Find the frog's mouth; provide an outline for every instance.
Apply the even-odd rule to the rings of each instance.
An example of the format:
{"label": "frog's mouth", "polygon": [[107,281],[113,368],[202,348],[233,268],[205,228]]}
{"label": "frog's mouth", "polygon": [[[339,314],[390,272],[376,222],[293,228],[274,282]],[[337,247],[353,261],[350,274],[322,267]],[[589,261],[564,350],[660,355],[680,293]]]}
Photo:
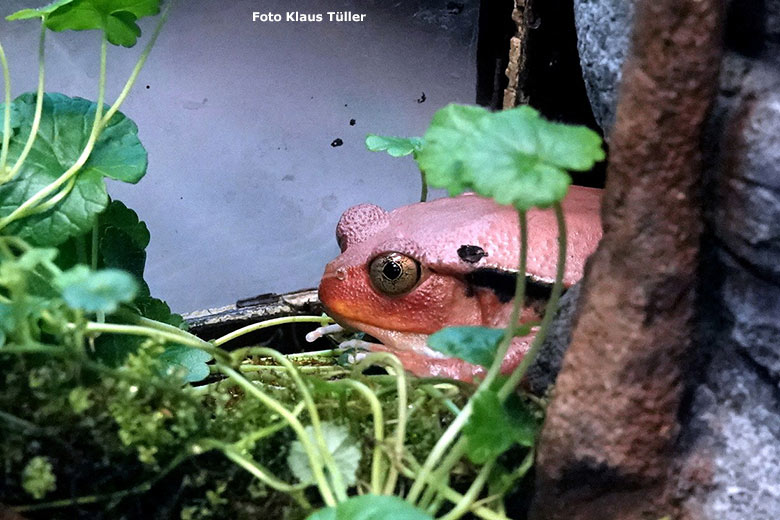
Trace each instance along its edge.
{"label": "frog's mouth", "polygon": [[346,319],[328,311],[329,315],[338,323],[344,327],[364,332],[381,343],[369,343],[370,350],[389,352],[397,356],[406,370],[419,377],[441,377],[468,382],[474,381],[475,377],[480,377],[486,372],[482,368],[456,358],[450,358],[439,352],[430,349],[426,344],[430,334],[390,330],[374,325],[351,319]]}

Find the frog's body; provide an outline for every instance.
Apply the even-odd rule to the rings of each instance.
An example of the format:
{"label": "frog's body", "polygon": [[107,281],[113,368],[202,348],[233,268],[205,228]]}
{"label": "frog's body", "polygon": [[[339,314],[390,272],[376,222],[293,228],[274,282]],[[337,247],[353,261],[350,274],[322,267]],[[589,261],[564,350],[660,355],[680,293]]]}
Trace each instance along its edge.
{"label": "frog's body", "polygon": [[[337,227],[337,238],[343,254],[327,265],[319,290],[320,298],[329,314],[340,324],[364,331],[383,343],[377,347],[397,354],[407,369],[420,376],[445,376],[465,380],[471,380],[479,369],[460,360],[446,358],[426,347],[427,336],[446,326],[473,325],[505,327],[509,318],[519,255],[519,227],[517,211],[472,194],[409,205],[387,212],[374,205],[364,204],[346,210]],[[568,246],[564,282],[569,287],[581,278],[586,258],[593,252],[601,236],[600,213],[600,190],[573,186],[563,203],[567,224]],[[557,255],[557,224],[552,210],[530,210],[528,214],[528,244],[527,275],[531,284],[528,303],[522,313],[521,321],[538,319],[543,301],[554,278]],[[503,367],[505,371],[513,368],[527,350],[532,335],[515,339]]]}

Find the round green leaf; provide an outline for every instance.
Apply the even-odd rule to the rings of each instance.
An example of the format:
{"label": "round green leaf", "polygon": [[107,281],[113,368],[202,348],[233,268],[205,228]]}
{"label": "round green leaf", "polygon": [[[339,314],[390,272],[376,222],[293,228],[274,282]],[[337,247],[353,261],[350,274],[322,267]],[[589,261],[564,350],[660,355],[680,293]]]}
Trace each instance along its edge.
{"label": "round green leaf", "polygon": [[423,144],[422,139],[417,137],[407,138],[384,136],[369,134],[365,141],[367,149],[371,151],[385,151],[390,155],[394,157],[399,157],[408,155],[420,150]]}
{"label": "round green leaf", "polygon": [[[361,455],[360,447],[350,434],[346,426],[325,422],[321,426],[326,445],[334,460],[340,472],[344,483],[349,486],[356,483],[356,475]],[[300,441],[296,440],[291,445],[288,457],[288,465],[295,476],[303,483],[311,483],[315,482],[309,459]],[[313,428],[308,425],[305,430],[311,441],[316,444]]]}
{"label": "round green leaf", "polygon": [[158,358],[162,363],[167,375],[181,375],[186,382],[196,382],[206,378],[210,372],[207,362],[211,361],[212,355],[199,349],[182,345],[173,345],[168,347]]}
{"label": "round green leaf", "polygon": [[504,334],[504,329],[493,329],[485,327],[467,326],[445,328],[429,336],[427,343],[429,347],[448,356],[458,358],[473,364],[480,365],[487,368],[492,364],[499,344]]}
{"label": "round green leaf", "polygon": [[564,197],[571,180],[566,170],[586,170],[605,157],[598,134],[586,128],[549,122],[540,117],[538,112],[528,106],[492,113],[480,107],[450,105],[437,112],[424,138],[424,145],[416,156],[421,169],[426,172],[426,178],[432,186],[445,188],[453,195],[469,190],[525,211],[533,207],[547,207]]}
{"label": "round green leaf", "polygon": [[[69,193],[57,204],[45,211],[27,216],[9,225],[7,230],[37,245],[58,245],[71,236],[77,236],[90,230],[96,217],[109,203],[103,176],[135,184],[144,174],[147,166],[147,154],[137,137],[137,125],[118,112],[110,121],[95,144],[92,154],[82,169],[73,177],[75,181]],[[74,163],[86,145],[94,118],[96,105],[87,100],[54,93],[44,95],[42,118],[36,140],[19,174],[11,181],[0,186],[0,217],[8,215],[32,196],[55,180]],[[9,161],[11,165],[19,157],[31,128],[35,107],[35,94],[29,93],[18,97],[14,102],[20,127],[9,142]]]}
{"label": "round green leaf", "polygon": [[[106,33],[108,41],[113,44],[128,47],[135,45],[142,31],[135,21],[141,18],[159,13],[159,0],[67,0],[62,2],[57,2],[37,11],[45,11],[45,21],[46,26],[53,31],[101,29]],[[26,13],[18,18],[31,17],[32,13]]]}
{"label": "round green leaf", "polygon": [[98,271],[92,271],[84,265],[78,265],[57,277],[56,282],[62,291],[63,298],[70,307],[90,312],[102,312],[111,313],[115,311],[120,303],[126,303],[133,300],[138,290],[138,285],[133,276],[123,271],[115,269],[106,269]]}
{"label": "round green leaf", "polygon": [[306,520],[385,520],[389,519],[398,520],[433,520],[430,516],[398,497],[394,496],[383,496],[369,494],[360,496],[354,496],[336,506],[323,509],[310,515]]}

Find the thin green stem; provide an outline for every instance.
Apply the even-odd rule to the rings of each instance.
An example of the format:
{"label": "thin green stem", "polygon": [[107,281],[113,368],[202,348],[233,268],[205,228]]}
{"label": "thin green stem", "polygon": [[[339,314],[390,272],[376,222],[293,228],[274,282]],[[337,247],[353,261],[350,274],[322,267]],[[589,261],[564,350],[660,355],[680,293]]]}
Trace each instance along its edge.
{"label": "thin green stem", "polygon": [[426,202],[428,197],[428,185],[425,173],[421,170],[420,172],[421,176],[421,192],[420,201],[422,202]]}
{"label": "thin green stem", "polygon": [[106,113],[101,122],[101,126],[105,126],[119,109],[128,95],[136,81],[138,76],[146,61],[166,21],[170,11],[176,0],[171,0],[162,12],[149,41],[146,45],[135,65],[125,85],[117,98]]}
{"label": "thin green stem", "polygon": [[272,358],[278,363],[286,368],[297,387],[306,405],[312,425],[313,434],[332,481],[337,500],[342,501],[347,499],[346,487],[343,481],[341,472],[336,464],[324,438],[320,419],[315,402],[308,387],[303,380],[295,365],[279,352],[270,348],[262,347],[250,347],[235,351],[232,355],[234,360],[239,359],[247,355],[255,355]]}
{"label": "thin green stem", "polygon": [[527,219],[525,211],[519,211],[518,214],[520,248],[513,305],[508,324],[506,328],[505,333],[499,345],[494,361],[489,370],[483,383],[483,387],[489,387],[500,372],[501,366],[514,337],[521,311],[524,305],[525,299],[528,238]]}
{"label": "thin green stem", "polygon": [[376,494],[382,494],[382,474],[383,470],[381,457],[382,453],[381,445],[384,441],[384,419],[381,404],[376,396],[366,384],[350,379],[332,382],[332,384],[339,384],[348,386],[358,392],[368,403],[372,412],[374,427],[374,440],[375,444],[372,455],[371,476],[371,493]]}
{"label": "thin green stem", "polygon": [[146,326],[91,322],[86,323],[84,331],[90,334],[106,333],[115,334],[124,334],[148,337],[163,342],[168,342],[180,344],[200,349],[210,353],[216,357],[224,357],[225,352],[202,340],[184,331],[172,327],[175,332]]}
{"label": "thin green stem", "polygon": [[[10,171],[2,178],[2,182],[7,182],[15,177],[22,167],[36,139],[41,119],[44,94],[45,74],[45,47],[46,27],[42,20],[39,39],[38,54],[38,84],[36,94],[36,104],[33,121],[31,127],[30,133],[23,149]],[[0,171],[4,171],[5,163],[3,160]],[[4,152],[7,147],[4,146]]]}
{"label": "thin green stem", "polygon": [[269,327],[292,323],[322,323],[324,319],[322,316],[287,316],[263,321],[245,326],[212,341],[215,346],[220,346],[239,337],[249,333]]}
{"label": "thin green stem", "polygon": [[72,177],[68,182],[65,187],[45,201],[41,203],[27,212],[28,217],[30,215],[42,213],[50,209],[55,206],[66,197],[70,194],[75,185],[76,178]]}
{"label": "thin green stem", "polygon": [[10,124],[11,106],[11,92],[10,73],[6,56],[3,46],[0,43],[0,64],[2,68],[4,83],[4,103],[3,126],[3,130],[2,151],[0,151],[0,181],[4,182],[10,138],[11,128]]}
{"label": "thin green stem", "polygon": [[[259,429],[245,436],[233,443],[233,446],[240,450],[249,449],[258,441],[264,438],[268,437],[289,426],[289,424],[282,420],[268,426]],[[299,402],[291,412],[294,416],[298,417],[305,407],[305,403]]]}
{"label": "thin green stem", "polygon": [[303,426],[296,416],[294,415],[275,399],[266,394],[229,366],[217,363],[220,370],[247,393],[253,396],[288,422],[296,434],[311,464],[312,472],[321,495],[326,505],[333,506],[337,503],[323,471],[323,460],[311,441]]}
{"label": "thin green stem", "polygon": [[[520,211],[518,215],[520,236],[520,248],[515,296],[512,310],[506,332],[498,348],[494,361],[479,388],[489,388],[500,372],[501,364],[511,343],[524,300],[525,290],[525,277],[527,250],[527,221],[525,212]],[[473,406],[473,396],[437,442],[422,466],[420,474],[412,486],[407,496],[408,501],[416,503],[427,482],[429,476],[468,420],[471,414]],[[460,443],[450,451],[448,458],[460,457],[465,447],[465,443]],[[442,466],[441,470],[449,470],[446,466]]]}
{"label": "thin green stem", "polygon": [[111,493],[86,496],[70,499],[66,499],[27,505],[12,506],[11,508],[20,513],[25,512],[68,507],[80,505],[92,504],[100,502],[119,500],[128,496],[145,493],[150,490],[153,486],[167,475],[188,457],[183,454],[175,458],[160,472],[148,481],[131,488]]}
{"label": "thin green stem", "polygon": [[558,255],[555,282],[552,289],[550,298],[546,304],[544,316],[539,329],[528,351],[524,356],[521,362],[514,370],[511,375],[498,392],[499,398],[502,400],[512,393],[534,360],[543,343],[557,309],[559,299],[563,290],[563,279],[565,268],[567,245],[567,236],[565,218],[560,202],[555,202],[554,209],[558,226]]}
{"label": "thin green stem", "polygon": [[477,476],[467,491],[450,512],[441,518],[441,520],[456,520],[460,518],[469,511],[471,506],[479,495],[495,463],[495,458],[485,464],[481,469]]}
{"label": "thin green stem", "polygon": [[[401,462],[404,452],[404,447],[408,417],[408,395],[406,373],[398,358],[386,352],[375,352],[369,354],[354,366],[354,370],[360,372],[367,366],[380,362],[386,366],[392,367],[395,373],[398,398],[398,413],[393,454],[395,461]],[[392,495],[397,482],[398,474],[395,462],[390,467],[384,489],[384,494]]]}
{"label": "thin green stem", "polygon": [[193,447],[194,452],[199,453],[203,450],[214,449],[221,451],[226,457],[270,487],[278,491],[288,493],[292,493],[306,488],[308,484],[299,484],[293,485],[274,477],[270,471],[252,459],[242,455],[229,444],[213,439],[204,439],[197,442]]}
{"label": "thin green stem", "polygon": [[[486,507],[472,504],[469,509],[475,515],[486,520],[510,520],[509,518]],[[463,495],[451,488],[444,482],[440,480],[431,483],[446,499],[452,503],[458,503],[463,497]],[[411,480],[416,479],[421,468],[419,464],[410,460],[412,464],[412,468],[408,468],[400,463],[399,470],[403,476]]]}
{"label": "thin green stem", "polygon": [[7,216],[0,220],[0,231],[9,224],[28,215],[28,213],[77,173],[87,161],[92,151],[100,133],[102,116],[104,107],[106,72],[107,38],[103,31],[101,42],[99,83],[98,88],[98,97],[94,119],[88,140],[83,150],[73,165],[69,168],[54,181],[43,188],[19,206]]}

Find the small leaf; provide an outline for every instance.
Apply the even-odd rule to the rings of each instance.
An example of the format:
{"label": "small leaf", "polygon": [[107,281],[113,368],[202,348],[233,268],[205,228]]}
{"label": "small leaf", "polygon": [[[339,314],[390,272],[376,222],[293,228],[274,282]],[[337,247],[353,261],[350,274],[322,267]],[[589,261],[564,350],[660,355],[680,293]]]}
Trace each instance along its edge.
{"label": "small leaf", "polygon": [[397,496],[384,496],[368,494],[359,496],[354,496],[336,506],[323,509],[310,515],[306,520],[385,520],[389,519],[398,520],[432,520],[432,517]]}
{"label": "small leaf", "polygon": [[69,306],[89,312],[102,312],[111,313],[117,310],[120,303],[126,303],[132,301],[138,291],[138,285],[132,275],[118,269],[105,269],[97,271],[91,271],[87,266],[79,265],[59,275],[55,283],[61,288],[63,298]]}
{"label": "small leaf", "polygon": [[173,345],[168,347],[158,358],[162,363],[167,375],[181,375],[186,382],[196,382],[205,379],[210,373],[207,363],[213,359],[211,354],[195,348],[181,345]]}
{"label": "small leaf", "polygon": [[466,453],[470,460],[477,464],[482,464],[500,455],[516,443],[526,446],[532,446],[535,440],[537,428],[537,422],[534,416],[524,412],[515,404],[509,409],[503,406],[495,390],[481,389],[473,398],[473,411],[463,430],[466,440]]}
{"label": "small leaf", "polygon": [[369,151],[385,151],[390,155],[394,157],[399,157],[408,155],[417,152],[422,148],[423,140],[418,137],[406,138],[385,136],[381,136],[373,134],[369,134],[366,138],[366,146]]}
{"label": "small leaf", "polygon": [[547,207],[564,197],[571,180],[566,170],[589,170],[596,162],[605,159],[599,135],[584,127],[549,122],[540,117],[539,113],[528,106],[492,113],[480,107],[456,105],[449,105],[436,113],[430,126],[424,137],[424,145],[416,155],[421,170],[426,171],[426,178],[432,186],[446,188],[452,196],[468,190],[494,199],[501,204],[512,205],[521,211],[534,207]]}
{"label": "small leaf", "polygon": [[[329,452],[331,453],[345,485],[350,486],[355,484],[357,471],[361,455],[361,451],[359,446],[349,433],[348,429],[344,426],[326,422],[321,424],[323,436]],[[292,442],[287,462],[292,472],[300,482],[308,484],[315,482],[309,459],[300,441],[296,440]],[[317,444],[312,426],[308,426],[304,429],[313,444]]]}
{"label": "small leaf", "polygon": [[53,465],[46,457],[36,456],[29,461],[22,472],[22,486],[27,493],[37,500],[41,499],[50,492],[56,490],[56,477],[53,471]]}
{"label": "small leaf", "polygon": [[428,341],[429,347],[450,357],[458,358],[474,364],[489,368],[495,357],[496,351],[504,333],[504,329],[494,329],[483,327],[465,326],[461,327],[449,327],[441,330],[429,336]]}

